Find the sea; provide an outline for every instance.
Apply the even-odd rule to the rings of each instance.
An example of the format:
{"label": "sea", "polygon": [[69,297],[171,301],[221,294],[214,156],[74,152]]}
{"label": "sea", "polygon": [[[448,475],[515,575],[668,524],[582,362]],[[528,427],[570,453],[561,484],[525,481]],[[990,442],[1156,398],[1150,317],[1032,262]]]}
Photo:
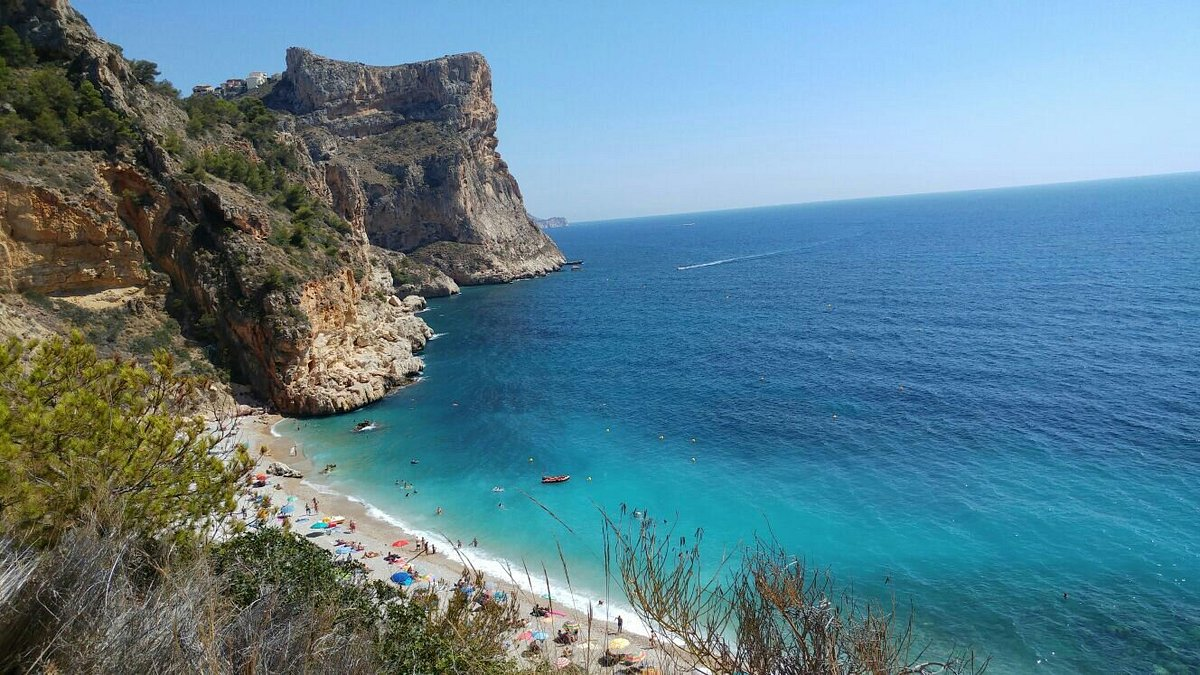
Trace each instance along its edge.
{"label": "sea", "polygon": [[[434,300],[422,316],[437,334],[424,351],[426,370],[420,382],[354,414],[285,423],[317,465],[336,464],[324,488],[358,498],[375,514],[443,541],[479,541],[465,550],[481,568],[545,589],[547,595],[640,628],[616,578],[605,517],[626,527],[634,511],[689,547],[700,533],[703,560],[716,561],[765,540],[828,572],[855,595],[915,610],[914,635],[934,653],[967,646],[991,660],[990,673],[1200,673],[1200,173],[1169,176],[682,214],[576,224],[550,232],[567,257],[584,260],[580,269],[504,285],[467,288],[458,296]],[[566,484],[541,485],[542,474],[570,474]],[[372,433],[351,432],[361,418],[380,424]]]}

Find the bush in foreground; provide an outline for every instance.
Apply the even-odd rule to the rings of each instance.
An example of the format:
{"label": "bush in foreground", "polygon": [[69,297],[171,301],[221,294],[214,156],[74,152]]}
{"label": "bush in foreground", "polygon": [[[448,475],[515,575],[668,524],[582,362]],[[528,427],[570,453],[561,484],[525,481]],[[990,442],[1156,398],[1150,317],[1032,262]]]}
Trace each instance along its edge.
{"label": "bush in foreground", "polygon": [[13,338],[0,345],[0,535],[32,545],[50,545],[84,520],[153,537],[188,536],[209,529],[233,509],[237,480],[248,465],[244,451],[230,464],[209,453],[217,440],[207,432],[202,418],[183,414],[198,403],[202,381],[176,374],[171,355],[160,350],[146,368],[136,362],[103,358],[77,333],[68,340],[23,343]]}

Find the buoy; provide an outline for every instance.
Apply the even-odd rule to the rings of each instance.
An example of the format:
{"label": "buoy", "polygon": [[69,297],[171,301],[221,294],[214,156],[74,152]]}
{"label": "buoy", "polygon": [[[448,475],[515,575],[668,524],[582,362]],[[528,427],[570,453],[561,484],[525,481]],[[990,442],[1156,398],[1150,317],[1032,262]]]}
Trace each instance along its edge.
{"label": "buoy", "polygon": [[833,414],[832,417],[832,418],[836,420],[838,418],[837,414]]}
{"label": "buoy", "polygon": [[665,439],[664,435],[660,435],[659,438],[660,441]]}
{"label": "buoy", "polygon": [[586,479],[588,482],[592,481],[592,477],[590,476],[589,475]]}
{"label": "buoy", "polygon": [[696,443],[697,441],[698,440],[694,437],[690,439],[692,443]]}
{"label": "buoy", "polygon": [[606,432],[610,432],[611,431],[610,428],[606,428],[605,430]]}
{"label": "buoy", "polygon": [[692,457],[691,460],[692,463],[696,463],[696,457]]}
{"label": "buoy", "polygon": [[531,463],[534,462],[534,458],[532,457],[530,457],[528,461]]}

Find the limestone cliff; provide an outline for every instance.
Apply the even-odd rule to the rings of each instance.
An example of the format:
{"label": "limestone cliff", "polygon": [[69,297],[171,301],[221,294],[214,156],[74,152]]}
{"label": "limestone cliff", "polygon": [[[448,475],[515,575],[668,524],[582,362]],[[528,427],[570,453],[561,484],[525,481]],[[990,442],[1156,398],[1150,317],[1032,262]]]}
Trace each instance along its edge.
{"label": "limestone cliff", "polygon": [[530,216],[532,221],[539,227],[543,229],[551,229],[563,227],[567,227],[569,223],[567,219],[563,217],[552,217],[543,219]]}
{"label": "limestone cliff", "polygon": [[520,189],[496,150],[497,110],[492,100],[490,67],[479,53],[460,54],[418,63],[381,67],[331,60],[294,47],[287,52],[287,70],[266,101],[269,106],[295,114],[295,131],[305,139],[313,160],[336,166],[355,178],[366,229],[372,243],[433,264],[461,284],[500,282],[557,270],[565,260],[552,241],[536,227],[526,213]]}
{"label": "limestone cliff", "polygon": [[[407,294],[442,295],[458,292],[458,283],[504,281],[557,269],[563,256],[526,218],[518,186],[495,151],[495,109],[490,96],[490,73],[481,56],[471,55],[381,69],[329,61],[300,50],[289,51],[287,75],[268,99],[274,112],[252,99],[219,106],[212,98],[179,103],[136,75],[118,47],[104,42],[65,0],[13,0],[5,4],[3,20],[36,49],[38,62],[17,73],[19,83],[45,73],[74,83],[82,102],[91,83],[127,134],[115,136],[104,152],[83,150],[73,136],[48,145],[31,128],[19,133],[0,161],[0,287],[27,295],[0,295],[0,327],[18,327],[22,313],[37,318],[38,331],[94,321],[87,334],[134,353],[181,342],[206,353],[286,414],[322,414],[354,409],[411,380],[423,367],[417,353],[433,333],[415,313],[424,302]],[[147,326],[157,341],[123,345],[124,333],[98,329],[110,320]],[[0,99],[0,114],[17,120]],[[53,313],[75,318],[55,324]]]}

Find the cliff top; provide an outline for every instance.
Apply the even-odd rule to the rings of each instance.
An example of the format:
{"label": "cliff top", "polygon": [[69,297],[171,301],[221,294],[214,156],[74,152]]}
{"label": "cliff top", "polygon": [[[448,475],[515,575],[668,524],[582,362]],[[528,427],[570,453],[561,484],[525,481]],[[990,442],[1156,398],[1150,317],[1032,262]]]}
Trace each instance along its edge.
{"label": "cliff top", "polygon": [[272,94],[267,104],[302,115],[319,111],[332,118],[371,112],[401,113],[409,120],[453,121],[463,124],[478,116],[494,116],[495,110],[491,100],[491,72],[484,55],[474,52],[447,56],[414,63],[386,66],[376,66],[355,62],[341,61],[318,55],[307,49],[293,47],[288,49],[286,57],[287,67],[280,84]]}

